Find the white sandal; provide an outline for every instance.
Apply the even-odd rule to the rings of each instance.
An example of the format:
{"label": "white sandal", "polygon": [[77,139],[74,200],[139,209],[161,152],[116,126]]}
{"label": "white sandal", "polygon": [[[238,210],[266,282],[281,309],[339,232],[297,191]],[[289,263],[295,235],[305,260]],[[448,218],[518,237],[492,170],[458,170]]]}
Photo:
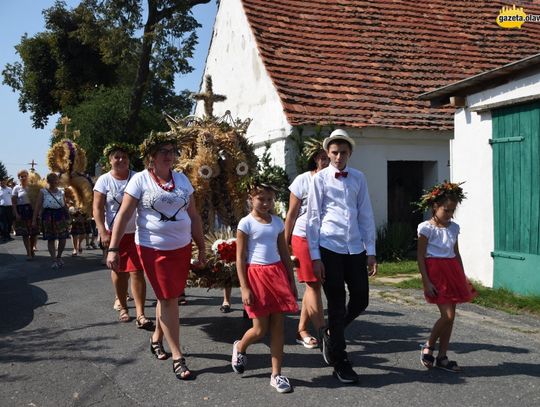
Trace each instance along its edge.
{"label": "white sandal", "polygon": [[300,336],[302,335],[298,331],[296,339],[296,343],[303,345],[305,348],[309,349],[313,349],[318,347],[319,345],[317,339],[314,337],[309,335],[304,337]]}

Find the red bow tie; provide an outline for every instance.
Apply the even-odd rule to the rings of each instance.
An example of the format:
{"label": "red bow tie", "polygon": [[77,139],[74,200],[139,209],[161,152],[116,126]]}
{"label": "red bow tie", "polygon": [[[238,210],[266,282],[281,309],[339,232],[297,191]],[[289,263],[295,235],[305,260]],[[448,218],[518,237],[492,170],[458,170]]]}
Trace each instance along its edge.
{"label": "red bow tie", "polygon": [[340,172],[336,172],[335,174],[335,178],[339,178],[342,177],[346,178],[348,174],[348,172],[344,171]]}

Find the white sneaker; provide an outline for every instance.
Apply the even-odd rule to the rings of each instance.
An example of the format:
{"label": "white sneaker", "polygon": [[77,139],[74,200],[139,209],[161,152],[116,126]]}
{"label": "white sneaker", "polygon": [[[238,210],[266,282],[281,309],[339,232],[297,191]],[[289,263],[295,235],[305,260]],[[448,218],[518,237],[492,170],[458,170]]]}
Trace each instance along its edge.
{"label": "white sneaker", "polygon": [[289,382],[288,378],[282,375],[279,374],[274,376],[273,375],[271,376],[270,385],[275,388],[277,392],[282,393],[287,393],[292,391],[292,387]]}
{"label": "white sneaker", "polygon": [[236,340],[233,345],[233,349],[231,363],[233,369],[236,373],[240,374],[244,373],[245,368],[247,365],[247,357],[244,353],[238,352],[237,347],[237,343],[241,341],[237,340]]}

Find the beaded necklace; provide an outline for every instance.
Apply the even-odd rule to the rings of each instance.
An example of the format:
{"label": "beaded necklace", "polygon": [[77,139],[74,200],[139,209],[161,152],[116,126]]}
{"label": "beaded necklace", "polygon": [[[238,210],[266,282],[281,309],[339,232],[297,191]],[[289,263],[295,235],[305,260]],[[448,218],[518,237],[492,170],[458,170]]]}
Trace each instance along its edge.
{"label": "beaded necklace", "polygon": [[175,188],[174,178],[170,169],[169,172],[171,179],[171,185],[167,186],[163,185],[159,180],[155,174],[153,170],[151,170],[149,171],[152,177],[159,187],[167,192],[170,192],[174,190]]}

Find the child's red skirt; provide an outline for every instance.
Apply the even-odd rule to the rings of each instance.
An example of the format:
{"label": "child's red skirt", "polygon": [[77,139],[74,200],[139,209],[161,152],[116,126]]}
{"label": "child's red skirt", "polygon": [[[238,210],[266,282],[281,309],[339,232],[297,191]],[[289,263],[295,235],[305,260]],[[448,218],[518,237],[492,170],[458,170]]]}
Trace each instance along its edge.
{"label": "child's red skirt", "polygon": [[457,257],[452,258],[425,258],[426,271],[430,280],[437,290],[437,295],[433,297],[425,296],[427,302],[437,304],[451,304],[469,302],[478,294],[466,277],[463,269]]}
{"label": "child's red skirt", "polygon": [[298,312],[298,306],[288,278],[288,273],[282,262],[278,262],[269,265],[247,264],[247,276],[252,294],[252,304],[249,306],[244,306],[247,313],[250,318],[264,317],[276,313],[293,313]]}
{"label": "child's red skirt", "polygon": [[160,250],[137,245],[137,250],[145,273],[158,299],[167,299],[178,298],[184,291],[185,286],[189,271],[191,259],[192,246],[190,242],[189,244],[181,248],[173,250]]}
{"label": "child's red skirt", "polygon": [[133,272],[138,271],[143,269],[139,256],[135,242],[135,233],[130,233],[123,236],[119,244],[119,266],[117,270],[119,272]]}
{"label": "child's red skirt", "polygon": [[313,272],[312,261],[310,256],[309,247],[307,239],[299,236],[292,235],[291,242],[292,249],[293,255],[297,258],[299,265],[296,269],[298,280],[300,282],[316,282],[317,280]]}

